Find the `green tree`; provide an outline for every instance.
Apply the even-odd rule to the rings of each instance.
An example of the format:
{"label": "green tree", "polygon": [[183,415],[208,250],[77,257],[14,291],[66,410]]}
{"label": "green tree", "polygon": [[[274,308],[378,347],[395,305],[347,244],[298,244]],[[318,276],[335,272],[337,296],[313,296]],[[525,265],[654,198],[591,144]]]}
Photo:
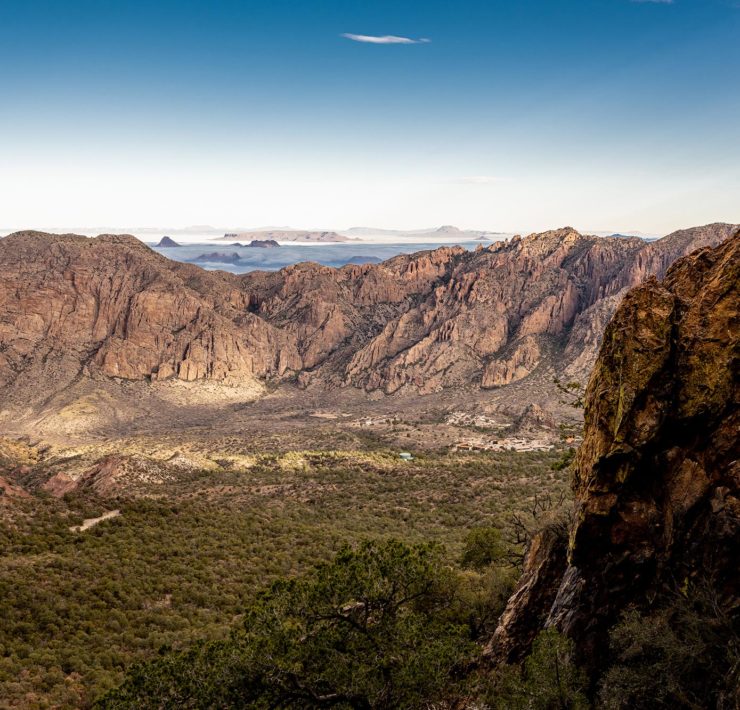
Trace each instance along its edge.
{"label": "green tree", "polygon": [[426,707],[428,703],[451,692],[455,668],[468,661],[475,647],[466,640],[466,627],[455,619],[453,574],[442,565],[438,549],[427,545],[407,546],[392,540],[384,543],[366,542],[355,548],[343,547],[333,561],[302,578],[279,581],[261,595],[246,613],[244,624],[228,641],[200,645],[187,653],[167,654],[161,660],[136,667],[121,687],[99,701],[99,708],[193,708],[264,707],[409,708]]}
{"label": "green tree", "polygon": [[572,641],[554,629],[547,629],[538,635],[533,644],[532,651],[526,661],[524,670],[525,688],[530,699],[529,708],[546,710],[587,708],[589,706],[585,693],[587,683],[586,674],[573,663],[574,650]]}
{"label": "green tree", "polygon": [[478,527],[470,530],[465,539],[463,551],[460,562],[462,566],[480,571],[492,564],[506,561],[507,549],[503,542],[500,530],[494,527]]}
{"label": "green tree", "polygon": [[490,705],[497,710],[584,710],[590,707],[586,694],[587,680],[585,673],[575,665],[572,659],[574,650],[572,641],[554,629],[546,629],[538,634],[532,645],[532,649],[521,671],[515,666],[503,666],[498,669],[490,695]]}
{"label": "green tree", "polygon": [[577,409],[583,409],[585,393],[583,385],[579,381],[564,382],[555,376],[553,381],[557,390],[566,397],[560,402]]}

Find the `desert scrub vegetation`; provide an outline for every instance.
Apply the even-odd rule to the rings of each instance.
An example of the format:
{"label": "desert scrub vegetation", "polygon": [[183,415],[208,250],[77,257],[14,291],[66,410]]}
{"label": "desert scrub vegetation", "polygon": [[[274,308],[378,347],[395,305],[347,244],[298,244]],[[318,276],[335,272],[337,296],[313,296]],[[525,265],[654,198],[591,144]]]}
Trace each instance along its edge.
{"label": "desert scrub vegetation", "polygon": [[[375,710],[470,707],[507,710],[553,710],[557,708],[588,709],[586,674],[573,663],[573,643],[551,628],[539,634],[522,668],[510,665],[478,672],[482,637],[477,632],[485,627],[469,623],[479,610],[468,595],[470,579],[446,562],[440,545],[406,545],[394,539],[342,547],[331,561],[298,578],[280,580],[258,594],[227,639],[199,644],[185,651],[165,653],[156,660],[135,665],[127,674],[124,683],[96,702],[98,710],[154,710],[160,708],[329,708]],[[499,613],[506,597],[494,594],[485,596],[488,613]],[[505,570],[488,565],[489,577],[501,577]],[[477,536],[469,542],[479,550],[483,538]],[[500,544],[488,535],[485,544]],[[475,586],[485,589],[480,576]]]}
{"label": "desert scrub vegetation", "polygon": [[610,635],[608,667],[600,681],[599,705],[607,710],[629,707],[644,710],[651,708],[694,708],[705,707],[730,708],[740,707],[740,622],[722,610],[719,593],[710,580],[701,578],[690,582],[687,578],[680,588],[663,595],[651,609],[628,609],[612,629]]}
{"label": "desert scrub vegetation", "polygon": [[242,624],[224,641],[201,644],[194,649],[135,667],[121,688],[106,695],[97,706],[114,710],[169,707],[192,708],[278,707],[287,708],[326,707],[349,708],[419,708],[448,698],[455,683],[455,668],[461,669],[474,658],[476,648],[469,636],[457,595],[455,573],[444,563],[440,548],[429,545],[408,546],[392,539],[382,543],[368,542],[340,549],[332,561],[299,578],[279,581],[260,594],[247,610]]}
{"label": "desert scrub vegetation", "polygon": [[[461,573],[460,593],[471,607],[466,632],[471,637],[488,631],[517,574],[510,567],[503,576],[488,569],[458,569],[470,529],[494,527],[507,542],[513,518],[526,514],[536,497],[549,492],[554,498],[567,489],[566,473],[551,470],[556,452],[421,455],[408,463],[398,460],[397,452],[376,449],[370,452],[292,452],[289,456],[255,455],[248,467],[184,472],[176,478],[140,491],[141,497],[97,498],[90,494],[57,499],[37,496],[0,520],[0,697],[10,707],[84,707],[120,682],[130,664],[155,657],[162,649],[186,649],[197,643],[225,640],[262,588],[281,578],[293,579],[330,560],[346,544],[395,538],[407,545],[442,544],[440,556]],[[80,534],[69,528],[113,508],[122,513]]]}
{"label": "desert scrub vegetation", "polygon": [[592,706],[588,696],[589,681],[586,674],[574,661],[575,649],[572,641],[551,627],[540,632],[534,640],[529,654],[521,666],[503,664],[482,675],[479,683],[473,692],[478,701],[478,706],[487,710],[587,710]]}
{"label": "desert scrub vegetation", "polygon": [[483,574],[467,574],[448,562],[442,546],[429,544],[408,545],[392,539],[342,546],[333,559],[297,577],[280,579],[256,595],[226,639],[196,644],[185,651],[165,652],[130,669],[122,685],[104,695],[96,705],[101,710],[122,710],[166,708],[353,708],[373,710],[473,707],[483,710],[585,710],[589,708],[735,708],[738,697],[738,630],[720,610],[713,585],[686,582],[680,590],[663,596],[653,609],[627,611],[611,631],[610,656],[590,678],[575,662],[575,644],[552,627],[539,632],[523,665],[490,665],[480,660],[481,642],[491,637],[485,620],[499,614],[511,589],[507,568],[496,564],[502,540],[490,529],[479,529],[468,534],[462,559],[471,561]]}

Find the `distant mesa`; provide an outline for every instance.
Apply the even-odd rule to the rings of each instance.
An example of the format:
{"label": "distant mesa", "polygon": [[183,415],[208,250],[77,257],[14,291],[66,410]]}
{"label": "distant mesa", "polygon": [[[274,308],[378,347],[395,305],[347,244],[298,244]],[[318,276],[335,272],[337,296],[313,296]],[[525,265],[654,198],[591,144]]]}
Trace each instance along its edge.
{"label": "distant mesa", "polygon": [[268,231],[260,231],[233,233],[228,233],[223,236],[224,240],[237,238],[244,241],[270,241],[293,242],[316,243],[338,243],[354,241],[362,241],[358,239],[342,235],[334,231],[315,231],[293,230],[270,230]]}
{"label": "distant mesa", "polygon": [[230,231],[215,239],[219,241],[230,241],[237,240],[246,243],[252,240],[274,240],[280,242],[307,243],[339,243],[357,241],[363,241],[365,237],[399,238],[404,240],[436,242],[441,239],[460,241],[478,240],[483,241],[493,241],[498,237],[505,236],[505,233],[488,230],[461,229],[453,225],[441,225],[443,226],[411,230],[390,229],[367,227],[352,227],[346,230],[302,230],[285,227],[269,227],[252,229],[244,231]]}
{"label": "distant mesa", "polygon": [[344,234],[355,236],[356,235],[368,237],[395,237],[422,241],[427,240],[432,241],[445,238],[463,241],[467,240],[492,241],[494,236],[505,236],[505,233],[486,230],[463,230],[451,225],[414,230],[400,230],[363,227],[353,227],[347,230]]}
{"label": "distant mesa", "polygon": [[253,240],[245,247],[250,248],[279,248],[280,244],[276,241],[272,239],[265,240]]}
{"label": "distant mesa", "polygon": [[234,253],[228,254],[220,252],[211,252],[213,253],[202,254],[190,260],[191,261],[197,263],[218,263],[235,264],[240,262],[240,257],[238,253]]}
{"label": "distant mesa", "polygon": [[382,263],[382,259],[378,257],[372,256],[355,255],[349,258],[346,263],[355,265],[370,264],[375,264]]}
{"label": "distant mesa", "polygon": [[163,248],[180,247],[181,245],[173,240],[168,236],[164,236],[157,245],[157,247]]}
{"label": "distant mesa", "polygon": [[460,229],[452,225],[443,225],[436,230],[436,234],[449,235],[457,235],[461,233]]}

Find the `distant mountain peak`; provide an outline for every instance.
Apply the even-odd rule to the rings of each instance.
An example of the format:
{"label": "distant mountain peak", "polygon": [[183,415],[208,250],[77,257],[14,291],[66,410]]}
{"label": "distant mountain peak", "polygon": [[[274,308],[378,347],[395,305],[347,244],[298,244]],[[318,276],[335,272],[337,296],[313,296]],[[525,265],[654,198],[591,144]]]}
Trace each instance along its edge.
{"label": "distant mountain peak", "polygon": [[165,248],[178,247],[182,245],[172,239],[168,236],[164,236],[157,245],[157,247],[161,248]]}

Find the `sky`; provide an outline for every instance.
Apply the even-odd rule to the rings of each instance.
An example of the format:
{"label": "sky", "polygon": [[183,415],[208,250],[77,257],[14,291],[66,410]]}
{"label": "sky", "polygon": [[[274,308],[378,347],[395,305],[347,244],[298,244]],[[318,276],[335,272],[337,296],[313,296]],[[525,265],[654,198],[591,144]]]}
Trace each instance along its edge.
{"label": "sky", "polygon": [[713,221],[740,221],[740,0],[199,0],[0,0],[0,229],[213,224],[226,227],[291,226],[304,229],[367,226],[413,229],[437,225],[524,232],[569,225],[586,230],[638,230],[655,234]]}

